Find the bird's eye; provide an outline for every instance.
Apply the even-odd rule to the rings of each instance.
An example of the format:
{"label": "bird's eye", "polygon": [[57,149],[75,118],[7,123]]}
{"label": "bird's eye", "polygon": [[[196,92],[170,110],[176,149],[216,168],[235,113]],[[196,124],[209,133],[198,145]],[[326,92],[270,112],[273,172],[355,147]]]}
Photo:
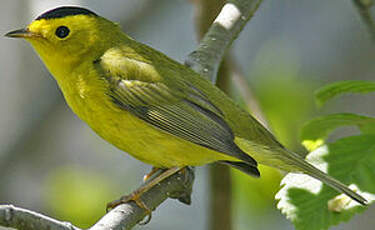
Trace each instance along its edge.
{"label": "bird's eye", "polygon": [[64,26],[61,26],[57,28],[55,32],[56,36],[62,39],[63,38],[67,37],[68,36],[70,31],[68,27]]}

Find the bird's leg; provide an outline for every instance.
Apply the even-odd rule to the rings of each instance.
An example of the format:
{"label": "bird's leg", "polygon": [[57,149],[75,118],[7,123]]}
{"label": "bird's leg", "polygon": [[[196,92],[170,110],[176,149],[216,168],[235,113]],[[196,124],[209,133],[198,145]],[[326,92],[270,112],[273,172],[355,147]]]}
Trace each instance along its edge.
{"label": "bird's leg", "polygon": [[143,180],[143,182],[145,182],[151,178],[159,169],[160,171],[160,168],[154,167],[152,167],[152,169],[148,174],[144,175]]}
{"label": "bird's leg", "polygon": [[[143,194],[168,177],[179,171],[183,169],[182,167],[173,167],[166,170],[159,175],[153,179],[149,181],[133,192],[131,194],[123,196],[119,199],[111,202],[107,204],[107,211],[114,208],[119,205],[122,204],[126,203],[130,201],[134,201],[139,207],[145,210],[148,216],[147,220],[141,224],[146,224],[151,220],[151,216],[152,210],[149,208],[147,206],[141,199],[141,197]],[[157,171],[152,170],[153,174]]]}

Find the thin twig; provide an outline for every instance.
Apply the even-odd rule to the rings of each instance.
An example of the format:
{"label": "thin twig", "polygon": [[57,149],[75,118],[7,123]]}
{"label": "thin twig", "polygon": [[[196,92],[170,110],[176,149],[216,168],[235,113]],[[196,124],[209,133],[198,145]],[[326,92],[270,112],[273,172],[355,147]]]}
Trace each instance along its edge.
{"label": "thin twig", "polygon": [[353,0],[354,5],[356,6],[362,19],[367,26],[367,28],[373,40],[375,41],[375,22],[373,17],[372,17],[370,9],[373,5],[373,1],[371,0]]}
{"label": "thin twig", "polygon": [[235,88],[239,90],[240,94],[245,102],[246,104],[246,108],[250,108],[250,113],[255,117],[256,117],[259,122],[270,131],[272,131],[266,118],[262,110],[261,109],[259,104],[250,88],[246,78],[242,72],[243,71],[240,71],[238,67],[234,66],[235,62],[230,64],[234,67],[231,74],[234,84]]}

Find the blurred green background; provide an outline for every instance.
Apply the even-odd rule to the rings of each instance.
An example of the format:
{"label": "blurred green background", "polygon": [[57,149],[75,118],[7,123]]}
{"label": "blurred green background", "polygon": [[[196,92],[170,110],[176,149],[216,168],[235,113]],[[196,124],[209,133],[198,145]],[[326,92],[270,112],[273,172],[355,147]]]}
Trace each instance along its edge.
{"label": "blurred green background", "polygon": [[[69,221],[81,227],[89,227],[105,213],[105,204],[137,187],[151,167],[135,160],[102,140],[72,113],[65,103],[57,85],[27,42],[0,37],[0,203],[9,203],[41,212],[62,220]],[[329,103],[326,107],[316,110],[313,99],[313,90],[329,82],[353,79],[374,80],[375,66],[375,46],[351,1],[298,0],[264,1],[233,47],[233,54],[243,72],[271,127],[282,143],[296,151],[305,153],[298,140],[298,134],[302,124],[317,115],[336,111],[375,114],[374,94],[355,96],[347,96]],[[0,10],[0,34],[23,27],[42,12],[60,5],[79,5],[87,7],[105,17],[118,22],[129,35],[160,50],[181,62],[197,45],[194,24],[194,5],[188,0],[107,0],[66,1],[42,0],[2,0]],[[277,210],[273,197],[277,190],[282,175],[277,171],[261,166],[262,179],[253,179],[236,171],[232,172],[234,184],[234,230],[292,229],[292,225]],[[151,223],[136,229],[206,229],[208,224],[208,204],[209,191],[206,166],[197,169],[192,205],[188,207],[173,200],[166,201],[154,213]],[[339,225],[333,229],[373,229],[375,209],[370,207],[364,214],[355,217],[350,223]],[[353,131],[349,129],[341,129],[332,139]]]}

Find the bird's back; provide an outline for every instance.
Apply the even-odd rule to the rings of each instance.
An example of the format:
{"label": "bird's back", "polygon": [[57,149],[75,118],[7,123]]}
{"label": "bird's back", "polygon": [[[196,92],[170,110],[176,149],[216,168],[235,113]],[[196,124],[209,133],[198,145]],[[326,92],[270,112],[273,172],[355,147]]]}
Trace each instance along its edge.
{"label": "bird's back", "polygon": [[147,53],[153,52],[156,55],[147,55],[151,58],[150,62],[161,77],[160,80],[170,88],[190,87],[203,93],[210,103],[212,103],[222,114],[225,121],[231,129],[234,135],[234,143],[238,146],[245,152],[254,158],[260,163],[269,163],[269,159],[273,158],[271,165],[279,164],[278,154],[285,149],[266,128],[262,125],[243,108],[241,107],[222,91],[210,82],[189,68],[177,62],[163,54],[143,44],[136,43],[135,50],[147,50]]}

